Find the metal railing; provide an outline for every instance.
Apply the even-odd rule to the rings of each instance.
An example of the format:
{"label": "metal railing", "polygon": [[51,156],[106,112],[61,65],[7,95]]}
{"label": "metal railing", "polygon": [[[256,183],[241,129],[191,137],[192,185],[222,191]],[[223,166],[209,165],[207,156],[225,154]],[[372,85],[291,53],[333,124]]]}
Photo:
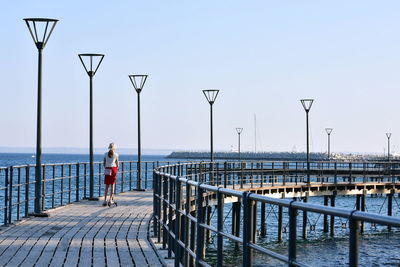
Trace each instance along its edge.
{"label": "metal railing", "polygon": [[[89,163],[62,163],[58,164],[42,164],[42,207],[46,210],[69,204],[89,197]],[[7,225],[24,217],[26,217],[33,212],[35,197],[35,165],[22,165],[20,166],[0,167],[0,224]],[[119,193],[136,189],[137,185],[137,177],[139,165],[137,161],[121,161],[120,163],[116,185],[116,193]],[[142,173],[142,188],[151,189],[153,184],[152,177],[154,168],[160,165],[169,165],[170,162],[146,161],[141,163]],[[99,197],[104,195],[104,167],[102,162],[95,162],[95,196]]]}
{"label": "metal railing", "polygon": [[[357,266],[359,262],[360,234],[361,225],[365,222],[393,227],[400,227],[400,218],[363,212],[358,210],[351,210],[306,203],[289,199],[279,199],[248,192],[244,190],[233,190],[234,186],[241,188],[246,184],[252,187],[264,185],[281,185],[289,182],[293,176],[304,176],[307,164],[303,162],[255,162],[229,163],[214,162],[216,163],[199,163],[179,164],[159,167],[154,171],[153,186],[154,193],[153,206],[154,211],[153,226],[155,236],[164,249],[168,249],[168,257],[172,257],[174,252],[175,266],[211,266],[205,256],[206,244],[211,232],[217,236],[217,249],[216,266],[224,266],[224,239],[242,246],[242,266],[252,266],[254,252],[256,251],[285,263],[289,266],[308,266],[297,260],[298,211],[317,213],[331,217],[331,222],[336,217],[347,219],[349,223],[349,266]],[[338,178],[344,178],[344,182],[351,183],[358,182],[362,183],[375,182],[399,186],[399,167],[397,163],[369,162],[318,162],[311,164],[311,183],[322,183],[318,178],[325,177],[324,182],[338,183]],[[262,205],[268,204],[277,206],[282,214],[282,210],[286,208],[289,219],[288,226],[288,255],[279,254],[256,243],[257,209],[258,202]],[[224,208],[225,202],[233,202],[238,203],[238,216],[243,213],[243,222],[241,226],[240,218],[231,234],[224,226]],[[217,225],[211,223],[211,218],[208,210],[209,206],[216,206]],[[308,186],[307,181],[300,179],[296,182]],[[281,232],[282,224],[278,230]]]}

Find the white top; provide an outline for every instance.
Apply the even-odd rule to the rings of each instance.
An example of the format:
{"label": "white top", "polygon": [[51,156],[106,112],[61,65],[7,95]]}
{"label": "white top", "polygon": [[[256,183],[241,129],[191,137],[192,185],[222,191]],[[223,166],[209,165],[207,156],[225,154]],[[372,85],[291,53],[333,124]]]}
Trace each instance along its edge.
{"label": "white top", "polygon": [[114,152],[114,154],[111,158],[108,156],[108,152],[106,153],[105,153],[104,157],[105,161],[105,165],[106,169],[108,167],[117,167],[116,161],[118,160],[119,156],[118,154]]}

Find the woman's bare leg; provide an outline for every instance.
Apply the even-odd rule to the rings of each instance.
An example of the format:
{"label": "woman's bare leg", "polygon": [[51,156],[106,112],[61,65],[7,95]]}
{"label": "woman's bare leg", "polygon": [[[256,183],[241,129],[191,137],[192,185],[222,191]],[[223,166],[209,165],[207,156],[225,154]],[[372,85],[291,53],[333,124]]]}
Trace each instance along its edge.
{"label": "woman's bare leg", "polygon": [[[104,198],[104,202],[108,201],[107,200],[107,196],[109,185],[110,184],[106,184]],[[111,196],[111,193],[110,194]]]}
{"label": "woman's bare leg", "polygon": [[112,201],[114,197],[115,185],[116,184],[112,184],[111,186],[110,195],[110,201]]}

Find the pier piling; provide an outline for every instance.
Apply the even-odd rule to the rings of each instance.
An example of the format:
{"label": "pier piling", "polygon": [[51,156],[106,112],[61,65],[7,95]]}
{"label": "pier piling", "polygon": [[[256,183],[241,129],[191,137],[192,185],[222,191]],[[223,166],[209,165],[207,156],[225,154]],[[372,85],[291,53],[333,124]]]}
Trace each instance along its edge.
{"label": "pier piling", "polygon": [[283,208],[284,207],[280,206],[278,208],[278,241],[281,242],[282,240],[282,236],[283,220]]}
{"label": "pier piling", "polygon": [[[392,216],[392,209],[393,197],[393,193],[391,193],[387,195],[388,205],[387,215],[390,216]],[[391,231],[391,226],[388,226],[388,231]]]}
{"label": "pier piling", "polygon": [[267,230],[266,226],[265,209],[265,204],[263,201],[261,204],[261,227],[260,234],[262,238],[266,237],[266,230]]}
{"label": "pier piling", "polygon": [[[302,237],[303,239],[307,239],[307,219],[308,221],[307,215],[308,215],[306,211],[303,211],[303,222]],[[303,202],[306,203],[308,202],[308,194],[303,198]]]}
{"label": "pier piling", "polygon": [[[323,217],[323,232],[325,232],[325,233],[329,231],[328,219],[328,215],[324,214]],[[329,196],[324,196],[324,206],[328,206]]]}
{"label": "pier piling", "polygon": [[[334,235],[335,229],[335,218],[332,214],[330,217],[330,234],[333,238]],[[331,207],[335,207],[335,203],[336,193],[335,191],[331,197]]]}

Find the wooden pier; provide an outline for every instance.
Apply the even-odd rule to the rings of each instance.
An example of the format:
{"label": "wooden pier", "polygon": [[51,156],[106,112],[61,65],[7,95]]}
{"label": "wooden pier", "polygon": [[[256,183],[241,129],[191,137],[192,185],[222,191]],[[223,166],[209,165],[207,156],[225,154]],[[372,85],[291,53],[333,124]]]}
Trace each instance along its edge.
{"label": "wooden pier", "polygon": [[49,211],[50,217],[46,218],[29,218],[10,226],[0,228],[0,266],[62,266],[103,267],[110,266],[114,267],[121,266],[162,266],[161,261],[148,240],[150,218],[152,213],[152,192],[130,192],[117,195],[118,206],[102,207],[102,201],[83,201]]}

